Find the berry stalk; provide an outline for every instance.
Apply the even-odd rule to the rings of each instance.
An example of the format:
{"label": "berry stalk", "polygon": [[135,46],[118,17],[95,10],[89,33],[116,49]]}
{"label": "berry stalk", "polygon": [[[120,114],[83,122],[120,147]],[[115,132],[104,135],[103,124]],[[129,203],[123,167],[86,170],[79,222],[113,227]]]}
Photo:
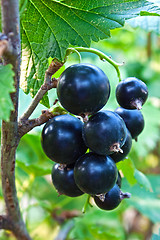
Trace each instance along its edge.
{"label": "berry stalk", "polygon": [[67,59],[67,55],[68,55],[73,52],[88,52],[98,55],[101,60],[105,60],[111,64],[115,69],[117,73],[118,79],[119,77],[119,83],[122,79],[121,78],[120,69],[119,71],[119,66],[123,66],[124,64],[123,62],[122,64],[115,62],[115,61],[111,59],[112,58],[108,56],[102,52],[98,50],[93,48],[80,47],[77,47],[73,48],[68,48],[66,53],[66,57]]}
{"label": "berry stalk", "polygon": [[92,196],[88,195],[87,194],[87,198],[86,201],[82,210],[82,213],[85,213],[88,206],[89,204],[90,206],[90,197]]}

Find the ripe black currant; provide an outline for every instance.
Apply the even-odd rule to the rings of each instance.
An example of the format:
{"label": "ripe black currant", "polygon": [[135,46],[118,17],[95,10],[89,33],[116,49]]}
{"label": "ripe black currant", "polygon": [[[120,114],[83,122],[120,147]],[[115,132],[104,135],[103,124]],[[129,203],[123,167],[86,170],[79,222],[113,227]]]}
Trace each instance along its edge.
{"label": "ripe black currant", "polygon": [[74,171],[74,175],[75,181],[77,185],[81,190],[82,191],[91,195],[97,195],[108,192],[114,185],[117,179],[117,170],[116,166],[114,162],[110,157],[102,156],[99,155],[94,153],[87,153],[78,159],[75,164]]}
{"label": "ripe black currant", "polygon": [[57,88],[57,92],[58,98],[63,107],[68,111],[72,113],[77,115],[88,114],[93,114],[99,110],[105,105],[108,100],[110,93],[110,86],[108,78],[102,70],[96,66],[91,64],[86,64],[82,63],[80,64],[76,64],[69,67],[64,71],[60,77]]}
{"label": "ripe black currant", "polygon": [[127,136],[126,140],[124,144],[121,148],[123,152],[116,152],[111,155],[111,157],[116,163],[124,159],[129,153],[131,149],[132,143],[132,137],[128,129],[127,132]]}
{"label": "ripe black currant", "polygon": [[94,196],[94,200],[95,202],[98,207],[104,210],[112,210],[116,208],[121,202],[124,198],[129,198],[130,196],[130,194],[128,193],[122,193],[120,189],[116,183],[113,188],[107,193],[106,192],[104,201],[100,200],[100,198],[96,196]]}
{"label": "ripe black currant", "polygon": [[148,96],[148,90],[146,84],[140,80],[134,77],[129,77],[119,83],[116,89],[116,95],[117,101],[120,105],[122,107],[128,109],[136,109],[140,110],[145,102]]}
{"label": "ripe black currant", "polygon": [[84,143],[82,136],[82,129],[83,123],[78,119],[68,114],[63,115],[57,116],[48,121],[44,127],[42,133],[42,146],[44,151],[49,158],[58,163],[67,164],[73,163],[74,162],[82,155],[86,152],[87,148]]}
{"label": "ripe black currant", "polygon": [[76,197],[82,195],[83,193],[77,186],[74,179],[74,170],[73,166],[67,166],[62,169],[61,168],[60,164],[55,164],[52,169],[52,173],[51,174],[52,178],[52,182],[55,187],[57,191],[60,195],[63,194],[67,196],[74,197]]}
{"label": "ripe black currant", "polygon": [[125,109],[121,107],[119,107],[114,111],[122,117],[126,125],[126,126],[131,134],[131,135],[133,139],[137,139],[138,136],[142,131],[144,127],[144,119],[142,113],[138,110],[131,110]]}
{"label": "ripe black currant", "polygon": [[117,114],[111,111],[101,111],[89,117],[89,121],[84,124],[83,133],[83,137],[87,146],[94,152],[101,155],[108,155],[114,152],[121,151],[120,147],[123,146],[124,143],[126,139],[127,134],[127,130],[124,122],[122,118]]}

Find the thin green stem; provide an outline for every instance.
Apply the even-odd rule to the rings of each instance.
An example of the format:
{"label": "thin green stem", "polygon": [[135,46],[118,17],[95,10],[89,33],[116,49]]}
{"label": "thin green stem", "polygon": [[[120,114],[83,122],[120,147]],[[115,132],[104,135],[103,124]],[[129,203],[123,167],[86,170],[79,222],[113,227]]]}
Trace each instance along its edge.
{"label": "thin green stem", "polygon": [[122,79],[121,78],[120,69],[119,71],[119,66],[122,66],[124,63],[121,64],[116,62],[115,61],[111,59],[112,58],[108,56],[102,52],[96,49],[92,48],[78,47],[74,47],[76,48],[69,48],[67,49],[68,53],[70,53],[76,50],[76,51],[81,52],[88,52],[98,55],[101,60],[105,60],[111,64],[115,69],[117,73],[118,79],[119,77],[119,83]]}
{"label": "thin green stem", "polygon": [[75,49],[77,48],[68,48],[66,52],[66,56],[64,62],[68,61],[67,60],[67,58],[70,54],[75,53],[78,55],[79,63],[81,63],[81,56],[78,50]]}
{"label": "thin green stem", "polygon": [[88,195],[87,194],[87,198],[82,210],[82,213],[85,213],[88,206],[89,204],[90,206],[89,200],[90,202],[90,197],[92,196]]}

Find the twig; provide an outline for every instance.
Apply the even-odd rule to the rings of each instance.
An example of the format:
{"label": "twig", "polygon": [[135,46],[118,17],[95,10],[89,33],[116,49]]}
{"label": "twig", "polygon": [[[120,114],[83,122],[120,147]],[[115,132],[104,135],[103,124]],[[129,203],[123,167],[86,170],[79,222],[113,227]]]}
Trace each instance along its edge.
{"label": "twig", "polygon": [[30,117],[33,112],[41,100],[48,90],[53,89],[51,88],[56,88],[57,86],[57,79],[52,79],[52,81],[48,82],[50,81],[45,82],[41,87],[35,96],[31,104],[23,115],[20,119],[19,121],[22,122]]}
{"label": "twig", "polygon": [[18,129],[20,130],[18,130],[19,138],[20,138],[27,133],[33,129],[34,127],[39,126],[45,123],[54,116],[55,116],[57,115],[53,115],[50,111],[49,113],[49,110],[44,110],[41,115],[37,118],[29,120],[27,119],[20,122],[19,123]]}
{"label": "twig", "polygon": [[0,215],[0,229],[11,230],[12,228],[12,224],[8,217],[3,215]]}
{"label": "twig", "polygon": [[52,75],[60,69],[63,65],[63,63],[58,62],[56,59],[52,61],[49,67],[46,71],[45,76],[44,83],[39,90],[35,96],[31,104],[23,115],[20,119],[20,122],[24,122],[22,121],[25,120],[29,118],[41,100],[48,90],[52,89],[57,87],[58,80],[54,78],[51,80]]}
{"label": "twig", "polygon": [[19,122],[18,127],[18,131],[19,139],[25,134],[32,130],[33,128],[41,125],[45,123],[50,119],[54,117],[59,115],[68,114],[68,112],[63,108],[59,105],[58,100],[59,99],[56,99],[53,105],[50,109],[44,110],[42,110],[42,114],[37,118],[31,119],[23,119],[20,121]]}

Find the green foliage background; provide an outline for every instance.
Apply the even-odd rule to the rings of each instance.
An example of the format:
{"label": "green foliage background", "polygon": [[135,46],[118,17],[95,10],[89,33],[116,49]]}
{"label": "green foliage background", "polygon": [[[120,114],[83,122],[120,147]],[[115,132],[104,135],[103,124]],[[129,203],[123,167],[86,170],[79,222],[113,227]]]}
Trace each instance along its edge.
{"label": "green foliage background", "polygon": [[[159,37],[152,32],[152,54],[150,58],[147,57],[147,43],[148,33],[139,29],[134,30],[127,23],[125,28],[113,31],[111,39],[102,41],[97,44],[92,44],[92,46],[102,50],[116,60],[120,62],[125,61],[125,65],[121,69],[123,78],[129,76],[137,76],[148,84],[150,96],[147,102],[143,107],[142,111],[145,119],[145,129],[139,137],[138,142],[133,142],[133,146],[129,158],[116,165],[121,169],[124,175],[122,190],[131,192],[132,196],[130,200],[124,200],[116,210],[109,212],[102,211],[93,206],[93,208],[88,207],[87,212],[83,215],[81,212],[87,196],[82,196],[75,199],[63,196],[58,197],[56,192],[51,183],[51,179],[50,175],[53,162],[46,158],[42,150],[40,140],[41,136],[41,128],[36,129],[22,138],[17,154],[16,174],[18,193],[24,216],[33,239],[41,240],[46,238],[51,239],[55,239],[58,234],[65,234],[65,229],[72,229],[66,239],[83,239],[87,240],[94,239],[135,239],[133,240],[145,239],[143,231],[138,230],[134,232],[127,233],[127,222],[124,216],[128,214],[128,211],[142,214],[145,224],[149,224],[147,218],[152,225],[152,232],[158,233],[158,228],[160,221],[160,171],[159,158],[160,154],[158,146],[160,142],[159,133],[160,122],[159,101],[160,101],[157,89],[160,86],[158,62],[160,59],[160,53],[158,47],[155,42],[159,41]],[[112,88],[110,100],[104,108],[113,110],[118,106],[115,99],[115,88],[118,83],[118,79],[114,68],[107,63],[102,61],[97,57],[92,54],[84,53],[82,56],[82,62],[90,62],[102,68],[110,79]],[[29,96],[25,95],[21,91],[20,106],[20,115],[26,107],[26,103],[30,100]],[[71,215],[77,214],[79,216],[70,220],[65,219],[59,220],[65,211],[69,211]],[[72,54],[66,64],[66,66],[79,62],[77,56]],[[53,90],[48,94],[52,103],[56,97],[56,92]],[[46,108],[40,105],[34,114],[35,117],[39,115],[41,109]]]}
{"label": "green foliage background", "polygon": [[[110,212],[102,211],[95,206],[87,208],[87,212],[83,215],[81,211],[88,196],[83,196],[76,198],[71,198],[63,196],[58,197],[56,192],[52,185],[50,175],[53,164],[44,154],[41,147],[41,126],[23,137],[18,148],[16,166],[16,183],[22,212],[32,237],[36,240],[53,239],[57,240],[61,237],[66,237],[61,239],[92,240],[108,240],[146,240],[146,231],[151,230],[147,235],[154,240],[160,238],[159,232],[160,224],[160,111],[160,67],[160,39],[159,16],[140,17],[126,22],[125,27],[118,29],[113,29],[124,25],[124,18],[133,18],[144,8],[140,15],[145,15],[150,10],[155,8],[146,1],[86,1],[60,1],[49,1],[32,0],[20,1],[22,40],[22,60],[27,60],[22,63],[22,85],[26,92],[30,90],[33,96],[43,82],[44,73],[48,65],[48,57],[62,58],[65,54],[65,50],[68,46],[75,45],[91,46],[104,52],[118,62],[126,62],[121,68],[122,77],[134,76],[140,78],[147,84],[149,91],[149,98],[142,110],[145,120],[145,129],[139,137],[138,142],[133,142],[133,146],[128,158],[116,165],[124,175],[122,189],[132,193],[131,199],[124,200],[116,210]],[[113,110],[118,106],[115,99],[115,88],[118,83],[118,79],[114,68],[106,62],[102,62],[97,56],[89,53],[82,53],[82,61],[92,63],[100,67],[107,75],[111,84],[111,96],[105,108]],[[40,105],[31,117],[38,117],[42,109],[52,104],[57,96],[55,90],[51,90],[43,101],[45,106]],[[19,116],[23,113],[31,101],[31,97],[20,90],[20,107]],[[74,30],[74,26],[68,23],[72,15],[76,16],[75,21],[79,22],[78,37]],[[74,54],[68,57],[65,67],[78,62],[78,56]],[[0,239],[5,240],[15,238],[8,232],[0,232]],[[10,68],[8,71],[10,82],[6,82],[9,92],[14,90],[11,85],[13,74]],[[86,31],[87,26],[83,28],[84,21],[91,25],[91,16],[96,16],[93,28],[88,27],[89,31]],[[4,205],[1,188],[0,190],[0,199],[1,209],[4,210]],[[144,222],[139,229],[132,219],[135,215],[138,223]],[[160,14],[157,6],[160,2],[156,1],[156,14]],[[97,25],[102,17],[105,21],[99,25]],[[104,11],[107,2],[111,3]],[[53,15],[58,16],[54,22]],[[63,11],[59,11],[61,4]],[[111,38],[103,39],[110,36],[111,29]],[[8,110],[12,109],[11,103]],[[80,14],[84,12],[83,18]],[[96,43],[91,40],[100,41]],[[80,33],[80,29],[85,32]],[[113,21],[110,23],[111,16]],[[69,36],[64,35],[68,32]]]}

